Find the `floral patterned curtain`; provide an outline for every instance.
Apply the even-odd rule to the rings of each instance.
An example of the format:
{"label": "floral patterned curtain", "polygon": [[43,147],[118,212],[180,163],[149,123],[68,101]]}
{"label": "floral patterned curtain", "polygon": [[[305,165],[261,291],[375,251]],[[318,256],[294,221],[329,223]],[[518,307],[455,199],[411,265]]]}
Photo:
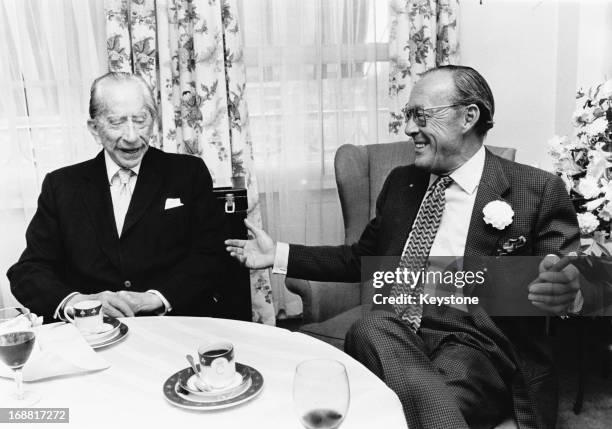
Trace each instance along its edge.
{"label": "floral patterned curtain", "polygon": [[390,0],[391,26],[389,40],[389,58],[390,62],[389,81],[390,114],[389,131],[395,134],[402,134],[404,127],[404,118],[401,111],[407,102],[413,85],[419,78],[422,73],[437,66],[459,63],[458,22],[459,0]]}
{"label": "floral patterned curtain", "polygon": [[[185,153],[202,157],[209,169],[216,187],[234,185],[247,187],[249,202],[249,220],[261,226],[261,217],[256,179],[252,171],[253,158],[247,106],[244,96],[246,81],[235,0],[106,0],[107,46],[109,70],[140,72],[157,91],[160,107],[159,133],[156,146],[168,152]],[[254,321],[274,325],[275,312],[272,304],[269,271],[251,271],[251,283]]]}

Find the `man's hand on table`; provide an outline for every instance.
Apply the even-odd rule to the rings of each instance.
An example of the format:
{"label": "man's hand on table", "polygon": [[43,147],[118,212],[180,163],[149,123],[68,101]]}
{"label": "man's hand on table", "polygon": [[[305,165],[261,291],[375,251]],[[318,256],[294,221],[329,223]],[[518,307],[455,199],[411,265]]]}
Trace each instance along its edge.
{"label": "man's hand on table", "polygon": [[155,294],[148,292],[135,292],[122,290],[117,292],[105,291],[100,293],[87,295],[83,294],[76,294],[66,303],[66,307],[72,306],[78,302],[86,300],[99,300],[102,304],[104,314],[114,318],[125,317],[133,317],[138,314],[143,313],[155,313],[162,309],[164,305],[160,298]]}
{"label": "man's hand on table", "polygon": [[268,268],[274,265],[274,261],[276,248],[276,244],[268,234],[262,229],[258,228],[249,221],[245,219],[244,223],[254,238],[247,240],[229,239],[225,241],[226,249],[232,257],[237,259],[248,268],[253,269],[261,269]]}
{"label": "man's hand on table", "polygon": [[529,286],[529,293],[528,297],[532,304],[540,309],[554,314],[560,316],[565,316],[568,312],[572,312],[576,300],[576,296],[580,289],[579,272],[577,268],[570,264],[558,271],[552,269],[554,264],[558,262],[560,258],[555,255],[548,255],[541,262],[539,268],[540,273],[536,281]]}
{"label": "man's hand on table", "polygon": [[135,292],[122,290],[116,294],[126,302],[127,302],[134,314],[147,313],[156,313],[163,309],[164,305],[160,298],[156,294],[148,292]]}
{"label": "man's hand on table", "polygon": [[88,300],[99,300],[102,304],[103,311],[106,315],[117,318],[122,317],[133,317],[135,313],[130,304],[119,292],[104,291],[96,294],[75,294],[65,305],[65,307],[72,306],[78,302]]}

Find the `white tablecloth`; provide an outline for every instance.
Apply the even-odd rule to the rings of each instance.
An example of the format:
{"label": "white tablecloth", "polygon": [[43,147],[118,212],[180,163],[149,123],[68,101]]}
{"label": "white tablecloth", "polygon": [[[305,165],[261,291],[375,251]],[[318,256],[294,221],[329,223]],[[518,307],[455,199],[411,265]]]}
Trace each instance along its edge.
{"label": "white tablecloth", "polygon": [[[97,427],[200,428],[235,428],[298,429],[302,427],[293,410],[292,385],[295,368],[300,361],[313,358],[332,358],[344,363],[348,372],[351,394],[350,408],[341,429],[368,428],[402,429],[407,427],[400,402],[394,392],[362,365],[336,348],[306,335],[264,325],[223,319],[170,317],[141,317],[122,320],[129,326],[129,334],[125,340],[98,352],[112,364],[110,368],[99,372],[28,383],[25,387],[38,391],[44,397],[35,407],[68,407],[70,411],[70,427],[81,428]],[[205,412],[180,409],[168,403],[162,392],[162,385],[169,376],[188,365],[185,358],[186,353],[196,354],[197,345],[207,338],[225,339],[235,344],[236,361],[252,366],[261,372],[264,378],[264,392],[251,401],[233,408]],[[0,395],[7,392],[14,386],[7,380],[0,380]]]}

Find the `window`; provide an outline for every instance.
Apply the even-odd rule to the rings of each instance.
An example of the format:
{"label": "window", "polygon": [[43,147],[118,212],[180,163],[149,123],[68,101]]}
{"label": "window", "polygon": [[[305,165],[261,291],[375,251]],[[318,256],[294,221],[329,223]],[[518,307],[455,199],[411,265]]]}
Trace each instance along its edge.
{"label": "window", "polygon": [[0,66],[0,89],[3,95],[0,104],[0,178],[1,182],[0,200],[4,208],[31,210],[35,205],[41,182],[46,172],[86,158],[99,149],[88,136],[86,128],[88,94],[90,82],[105,69],[105,39],[103,2],[93,0],[78,2],[65,1],[23,0],[0,2],[0,56],[3,60]]}
{"label": "window", "polygon": [[333,178],[333,158],[337,148],[344,143],[365,144],[387,139],[388,127],[387,89],[388,85],[388,19],[387,2],[371,0],[323,0],[297,1],[250,0],[239,3],[245,60],[247,70],[247,96],[255,160],[259,168],[289,168],[300,159],[301,181],[314,181],[318,177]]}

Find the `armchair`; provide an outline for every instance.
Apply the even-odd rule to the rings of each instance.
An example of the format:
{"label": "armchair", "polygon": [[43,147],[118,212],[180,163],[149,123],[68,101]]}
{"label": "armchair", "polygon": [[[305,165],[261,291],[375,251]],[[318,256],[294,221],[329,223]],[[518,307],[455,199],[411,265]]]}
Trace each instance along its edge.
{"label": "armchair", "polygon": [[[374,144],[362,146],[347,144],[340,147],[337,151],[334,163],[337,186],[343,215],[345,231],[345,244],[351,244],[357,241],[369,220],[374,217],[376,200],[388,174],[394,167],[414,163],[414,146],[405,141],[385,144]],[[363,283],[347,283],[319,282],[288,278],[285,282],[287,288],[301,297],[303,304],[303,315],[304,323],[300,331],[316,337],[343,350],[345,335],[349,328],[371,305],[372,288]],[[516,149],[487,146],[494,153],[504,158],[514,160]]]}

